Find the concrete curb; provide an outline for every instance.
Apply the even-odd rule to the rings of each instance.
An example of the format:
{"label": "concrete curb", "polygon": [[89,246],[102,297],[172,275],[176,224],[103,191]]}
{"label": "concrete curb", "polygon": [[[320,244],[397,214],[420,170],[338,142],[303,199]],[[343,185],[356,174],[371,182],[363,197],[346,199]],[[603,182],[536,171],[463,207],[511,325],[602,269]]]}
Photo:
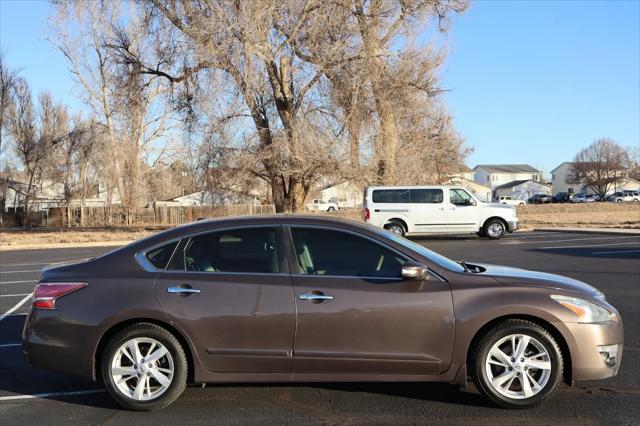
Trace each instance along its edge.
{"label": "concrete curb", "polygon": [[583,233],[588,234],[592,233],[603,234],[613,234],[632,235],[636,235],[640,236],[640,229],[609,228],[583,228],[561,227],[556,228],[534,228],[531,230],[539,232],[562,232]]}
{"label": "concrete curb", "polygon": [[0,246],[0,252],[47,249],[68,248],[97,247],[114,247],[126,245],[136,240],[123,240],[119,241],[89,242],[82,242],[50,243],[35,245],[37,244],[21,245],[8,245]]}

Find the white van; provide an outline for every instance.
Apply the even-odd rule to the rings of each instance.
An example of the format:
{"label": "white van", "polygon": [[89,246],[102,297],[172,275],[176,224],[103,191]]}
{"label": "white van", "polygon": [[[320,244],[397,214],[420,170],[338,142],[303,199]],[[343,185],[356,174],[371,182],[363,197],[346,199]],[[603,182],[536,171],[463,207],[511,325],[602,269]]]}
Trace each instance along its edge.
{"label": "white van", "polygon": [[515,207],[502,204],[481,202],[464,188],[453,186],[399,186],[395,187],[366,187],[364,195],[364,220],[378,226],[400,235],[431,234],[450,234],[473,233],[493,239],[499,239],[507,232],[512,232],[517,229],[518,221]]}

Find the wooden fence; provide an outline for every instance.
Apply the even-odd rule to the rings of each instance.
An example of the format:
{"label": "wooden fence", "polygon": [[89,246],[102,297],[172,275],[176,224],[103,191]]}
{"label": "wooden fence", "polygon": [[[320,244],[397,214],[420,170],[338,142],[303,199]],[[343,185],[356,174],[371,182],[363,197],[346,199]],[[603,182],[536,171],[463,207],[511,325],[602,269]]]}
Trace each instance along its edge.
{"label": "wooden fence", "polygon": [[226,205],[222,206],[162,206],[139,209],[136,213],[127,215],[122,206],[100,207],[85,207],[82,213],[83,217],[81,221],[81,211],[80,207],[64,208],[53,208],[49,210],[44,226],[55,227],[78,227],[82,226],[87,227],[117,227],[155,225],[176,225],[191,222],[201,218],[208,218],[241,215],[276,213],[273,205]]}

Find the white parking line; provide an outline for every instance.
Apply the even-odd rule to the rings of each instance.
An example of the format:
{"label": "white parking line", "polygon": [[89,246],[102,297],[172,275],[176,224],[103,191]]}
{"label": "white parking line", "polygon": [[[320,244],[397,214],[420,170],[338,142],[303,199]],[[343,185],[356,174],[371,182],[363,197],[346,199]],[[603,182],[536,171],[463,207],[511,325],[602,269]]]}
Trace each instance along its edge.
{"label": "white parking line", "polygon": [[20,400],[27,399],[32,399],[41,398],[45,399],[66,396],[73,396],[100,393],[105,391],[102,389],[95,389],[91,390],[78,391],[62,392],[54,392],[37,394],[29,395],[22,395],[8,396],[0,397],[0,401]]}
{"label": "white parking line", "polygon": [[577,238],[561,240],[534,241],[507,241],[498,243],[498,244],[505,245],[523,244],[542,243],[557,243],[561,242],[584,241],[602,240],[617,239],[630,239],[628,238],[637,239],[640,243],[640,237],[636,236],[619,236],[617,237],[609,237],[581,238]]}
{"label": "white parking line", "polygon": [[609,251],[593,252],[590,254],[595,255],[609,254],[626,253],[633,253],[640,252],[640,248],[639,250],[629,250]]}
{"label": "white parking line", "polygon": [[11,343],[9,344],[0,344],[0,348],[4,348],[15,347],[21,346],[21,343]]}
{"label": "white parking line", "polygon": [[36,272],[40,272],[43,270],[39,269],[35,269],[37,270],[28,270],[10,271],[0,271],[0,275],[4,274],[17,273],[27,273]]}
{"label": "white parking line", "polygon": [[3,297],[16,297],[29,295],[26,293],[22,294],[0,294],[0,298]]}
{"label": "white parking line", "polygon": [[8,316],[14,312],[18,309],[32,297],[33,293],[30,293],[14,306],[6,312],[4,314],[0,315],[0,321],[1,321]]}
{"label": "white parking line", "polygon": [[555,246],[539,247],[539,249],[547,250],[552,249],[576,248],[602,247],[607,246],[616,246],[623,245],[638,244],[638,242],[629,242],[627,243],[622,243],[600,244],[591,245],[563,246]]}
{"label": "white parking line", "polygon": [[37,282],[37,280],[20,280],[18,281],[0,281],[0,284],[9,284],[26,283]]}

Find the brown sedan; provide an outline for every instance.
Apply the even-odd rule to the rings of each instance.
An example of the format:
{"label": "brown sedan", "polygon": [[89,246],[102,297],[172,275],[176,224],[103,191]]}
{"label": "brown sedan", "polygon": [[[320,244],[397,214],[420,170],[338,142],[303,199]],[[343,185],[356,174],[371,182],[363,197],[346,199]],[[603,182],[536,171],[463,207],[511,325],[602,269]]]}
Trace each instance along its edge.
{"label": "brown sedan", "polygon": [[221,382],[437,381],[465,385],[469,376],[488,399],[503,407],[529,407],[548,397],[560,381],[603,379],[618,373],[624,335],[619,314],[596,288],[570,278],[499,266],[454,262],[406,239],[362,223],[317,217],[285,215],[235,218],[199,222],[171,229],[94,259],[44,269],[23,334],[23,349],[30,365],[101,380],[112,397],[128,409],[151,410],[167,406],[181,394],[187,383]]}

